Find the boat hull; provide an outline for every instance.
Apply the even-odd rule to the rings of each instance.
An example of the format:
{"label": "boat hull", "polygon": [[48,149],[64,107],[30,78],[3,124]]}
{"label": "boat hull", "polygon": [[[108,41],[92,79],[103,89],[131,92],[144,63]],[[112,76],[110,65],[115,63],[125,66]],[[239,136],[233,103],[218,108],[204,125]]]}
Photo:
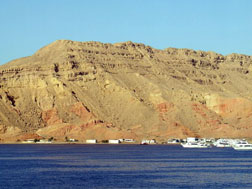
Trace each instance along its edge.
{"label": "boat hull", "polygon": [[233,146],[234,151],[235,150],[244,151],[251,151],[252,150],[252,146],[246,147],[241,147]]}
{"label": "boat hull", "polygon": [[195,144],[189,144],[185,143],[187,144],[180,144],[185,148],[208,148],[211,147],[207,145]]}

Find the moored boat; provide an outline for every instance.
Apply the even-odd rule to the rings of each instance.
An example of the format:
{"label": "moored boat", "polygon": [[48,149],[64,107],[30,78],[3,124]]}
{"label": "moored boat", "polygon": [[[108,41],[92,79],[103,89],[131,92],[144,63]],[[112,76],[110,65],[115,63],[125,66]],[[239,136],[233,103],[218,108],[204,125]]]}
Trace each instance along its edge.
{"label": "moored boat", "polygon": [[222,148],[227,147],[231,147],[231,144],[224,142],[219,142],[221,143],[217,143],[216,146],[217,147]]}
{"label": "moored boat", "polygon": [[237,144],[235,145],[231,146],[236,150],[252,150],[252,144]]}
{"label": "moored boat", "polygon": [[209,148],[210,146],[209,145],[205,143],[193,142],[188,142],[186,143],[181,143],[181,145],[185,148]]}
{"label": "moored boat", "polygon": [[230,139],[218,139],[214,144],[214,146],[222,148],[227,147],[231,147],[232,145],[231,144],[232,140]]}

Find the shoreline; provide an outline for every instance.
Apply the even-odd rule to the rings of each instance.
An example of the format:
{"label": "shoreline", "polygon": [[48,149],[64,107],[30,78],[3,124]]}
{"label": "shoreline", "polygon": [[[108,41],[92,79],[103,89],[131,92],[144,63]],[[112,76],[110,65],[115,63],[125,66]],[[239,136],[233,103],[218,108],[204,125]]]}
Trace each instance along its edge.
{"label": "shoreline", "polygon": [[[76,143],[76,142],[71,143],[67,142],[61,142],[45,143],[30,143],[14,142],[7,142],[5,143],[0,143],[0,145],[9,144],[18,144],[23,145],[21,144],[37,145],[41,144],[42,145],[52,145],[56,144],[59,145],[63,144],[62,145],[66,144],[73,145],[84,145],[82,144],[89,145],[144,145],[140,143],[120,143],[116,144],[106,143],[95,143],[93,144],[81,142]],[[180,145],[180,143],[176,144],[165,144],[157,143],[155,144],[146,144],[149,145]]]}

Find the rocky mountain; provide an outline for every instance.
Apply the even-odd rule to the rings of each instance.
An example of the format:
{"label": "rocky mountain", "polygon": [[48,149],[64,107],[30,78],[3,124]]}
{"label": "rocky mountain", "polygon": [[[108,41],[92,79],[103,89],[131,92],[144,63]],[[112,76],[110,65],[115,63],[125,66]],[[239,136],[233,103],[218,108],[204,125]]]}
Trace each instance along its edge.
{"label": "rocky mountain", "polygon": [[239,137],[252,138],[252,132],[252,73],[252,56],[233,54],[226,56],[212,52],[197,51],[188,49],[180,49],[170,48],[159,50],[143,44],[128,42],[112,44],[106,44],[98,42],[77,42],[66,40],[58,40],[44,47],[31,56],[12,61],[0,67],[0,141],[4,142],[20,140],[31,137],[42,137],[46,138],[53,137],[61,141],[66,137],[78,139],[82,141],[92,138],[100,140],[123,138],[145,139],[152,138],[162,141],[171,138],[183,138],[188,136],[207,137]]}

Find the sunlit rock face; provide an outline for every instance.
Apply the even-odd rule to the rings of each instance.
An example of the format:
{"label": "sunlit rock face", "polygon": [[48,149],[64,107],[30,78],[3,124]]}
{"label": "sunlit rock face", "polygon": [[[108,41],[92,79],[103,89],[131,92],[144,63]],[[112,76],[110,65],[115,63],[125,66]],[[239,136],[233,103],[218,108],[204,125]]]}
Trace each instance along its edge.
{"label": "sunlit rock face", "polygon": [[0,67],[0,142],[13,141],[27,137],[31,135],[48,138],[52,137],[62,140],[66,137],[73,137],[81,141],[92,138],[102,140],[122,138],[128,138],[141,139],[154,138],[161,141],[171,137],[182,138],[189,136],[206,137],[252,137],[252,74],[252,57],[244,55],[234,54],[226,56],[212,52],[194,51],[195,50],[169,48],[162,50],[155,49],[143,44],[128,42],[112,44],[105,44],[97,42],[77,42],[65,40],[58,40],[39,50],[32,56],[14,60]]}

